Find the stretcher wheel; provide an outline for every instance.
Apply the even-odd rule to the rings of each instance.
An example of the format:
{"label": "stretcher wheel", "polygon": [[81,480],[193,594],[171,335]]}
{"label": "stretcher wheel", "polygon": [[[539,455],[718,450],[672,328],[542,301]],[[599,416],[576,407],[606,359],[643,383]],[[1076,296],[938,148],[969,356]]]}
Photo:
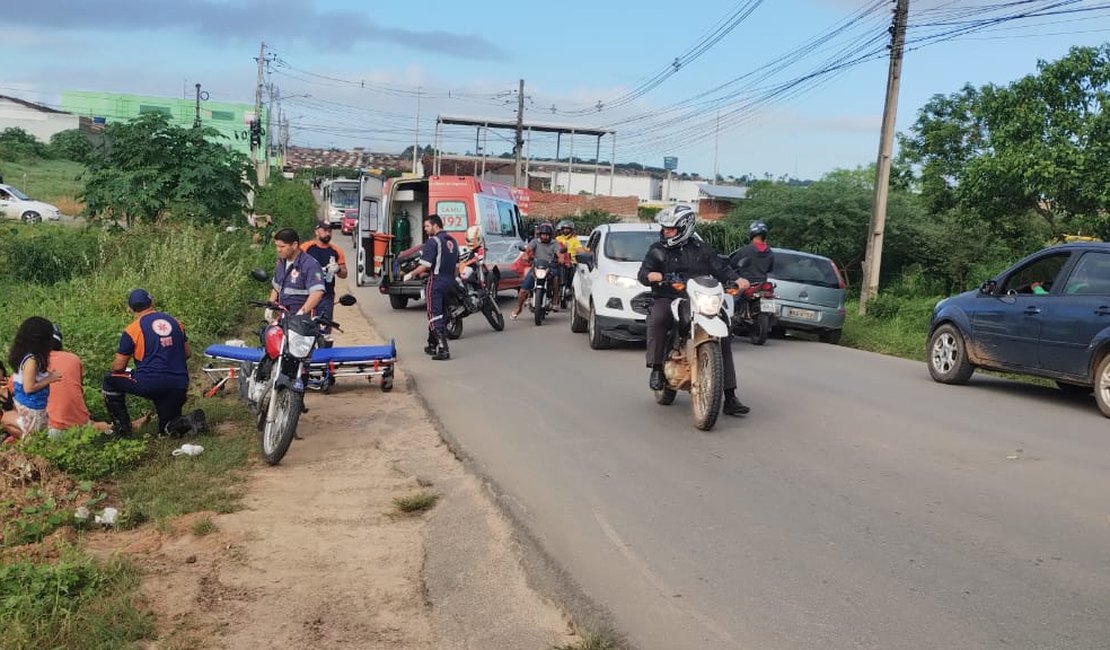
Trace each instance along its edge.
{"label": "stretcher wheel", "polygon": [[381,386],[382,392],[390,392],[393,388],[393,377],[384,377],[383,375]]}

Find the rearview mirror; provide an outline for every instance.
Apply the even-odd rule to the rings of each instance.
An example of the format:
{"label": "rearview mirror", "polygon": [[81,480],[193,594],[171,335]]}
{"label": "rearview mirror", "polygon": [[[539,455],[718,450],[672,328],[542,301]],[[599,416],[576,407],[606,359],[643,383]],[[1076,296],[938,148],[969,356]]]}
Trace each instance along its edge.
{"label": "rearview mirror", "polygon": [[357,301],[356,297],[350,294],[344,294],[337,299],[340,305],[346,306],[350,306],[355,305]]}
{"label": "rearview mirror", "polygon": [[594,258],[592,253],[580,252],[576,254],[576,262],[580,264],[585,264],[587,267],[592,268],[594,263]]}
{"label": "rearview mirror", "polygon": [[268,272],[263,269],[259,268],[253,268],[250,273],[252,278],[260,282],[265,282],[269,280],[269,276]]}

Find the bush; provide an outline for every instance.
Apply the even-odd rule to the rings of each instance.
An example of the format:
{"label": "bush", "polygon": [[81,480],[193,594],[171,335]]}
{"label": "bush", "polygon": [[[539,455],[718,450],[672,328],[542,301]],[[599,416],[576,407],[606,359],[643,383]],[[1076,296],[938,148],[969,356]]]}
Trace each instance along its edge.
{"label": "bush", "polygon": [[100,434],[89,425],[66,430],[60,440],[53,440],[45,435],[34,435],[23,444],[22,450],[26,453],[44,458],[57,468],[77,478],[93,480],[116,474],[137,463],[146,450],[146,441],[142,439],[119,439]]}
{"label": "bush", "polygon": [[66,230],[55,228],[41,228],[33,229],[9,227],[0,239],[0,277],[5,277],[9,285],[13,282],[26,282],[42,285],[52,285],[90,272],[98,265],[99,243],[100,232],[93,230]]}
{"label": "bush", "polygon": [[6,160],[22,160],[48,157],[49,153],[46,145],[30,134],[20,128],[11,127],[0,131],[0,152]]}
{"label": "bush", "polygon": [[298,181],[290,181],[280,177],[271,178],[270,184],[257,190],[254,203],[254,213],[272,215],[274,228],[290,227],[295,229],[304,241],[311,239],[314,225],[317,220],[317,204],[310,188],[306,183]]}
{"label": "bush", "polygon": [[546,221],[554,225],[564,218],[574,222],[576,235],[587,235],[599,225],[609,223],[618,223],[624,221],[620,217],[601,210],[589,210],[579,214],[570,214],[557,218],[545,218],[537,217],[524,220],[525,233],[529,236],[536,225]]}
{"label": "bush", "polygon": [[84,163],[89,161],[93,153],[93,146],[88,137],[78,129],[70,129],[53,134],[50,139],[48,150],[52,157]]}
{"label": "bush", "polygon": [[662,209],[661,207],[653,206],[639,206],[637,210],[638,217],[641,221],[648,222],[653,221],[655,217]]}

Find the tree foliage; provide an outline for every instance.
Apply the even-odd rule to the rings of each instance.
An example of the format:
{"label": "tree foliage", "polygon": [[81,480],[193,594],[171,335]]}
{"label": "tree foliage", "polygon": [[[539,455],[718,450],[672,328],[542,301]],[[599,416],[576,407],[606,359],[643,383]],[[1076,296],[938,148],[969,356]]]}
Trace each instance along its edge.
{"label": "tree foliage", "polygon": [[986,85],[978,89],[968,86],[949,96],[935,95],[921,110],[909,134],[901,136],[901,158],[916,167],[918,186],[929,209],[935,212],[958,210],[983,219],[993,235],[1013,242],[1025,236],[1026,214],[1038,215],[1051,235],[1082,231],[1110,237],[1110,116],[1104,112],[1110,81],[1110,44],[1095,48],[1078,46],[1057,62],[1038,62],[1038,71],[1006,86]]}
{"label": "tree foliage", "polygon": [[46,145],[30,134],[18,127],[9,127],[0,132],[0,158],[7,160],[17,160],[31,158],[44,158],[48,156],[48,151]]}
{"label": "tree foliage", "polygon": [[110,124],[105,128],[105,141],[91,156],[83,193],[88,212],[92,215],[122,219],[130,223],[136,220],[151,222],[170,218],[198,223],[225,223],[242,214],[246,207],[246,194],[249,189],[249,163],[244,155],[229,150],[214,140],[221,135],[211,128],[184,129],[170,123],[165,115],[148,112],[129,122]]}
{"label": "tree foliage", "polygon": [[93,152],[93,146],[88,137],[78,129],[71,129],[56,133],[52,135],[47,149],[51,157],[85,163],[89,161]]}

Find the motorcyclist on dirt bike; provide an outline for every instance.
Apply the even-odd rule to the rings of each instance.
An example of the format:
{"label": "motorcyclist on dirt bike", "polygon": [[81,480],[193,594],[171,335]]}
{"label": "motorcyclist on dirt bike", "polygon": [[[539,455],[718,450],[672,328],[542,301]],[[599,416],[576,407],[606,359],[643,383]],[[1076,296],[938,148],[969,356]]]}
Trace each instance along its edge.
{"label": "motorcyclist on dirt bike", "polygon": [[[685,279],[700,276],[709,275],[726,285],[734,283],[741,289],[746,289],[750,283],[738,275],[714,250],[709,244],[694,236],[697,215],[689,205],[678,204],[664,209],[657,214],[656,221],[661,227],[660,240],[651,245],[646,254],[638,274],[638,280],[651,288],[653,299],[647,320],[646,363],[651,370],[649,384],[652,390],[663,390],[666,384],[663,366],[668,329],[672,326],[671,302],[680,296],[679,292],[663,280],[666,276],[677,275]],[[738,386],[736,370],[731,350],[731,337],[720,339],[724,379],[723,386],[725,397],[723,412],[730,415],[744,415],[750,412],[750,408],[741,403],[735,394]]]}
{"label": "motorcyclist on dirt bike", "polygon": [[[553,266],[559,263],[566,253],[566,249],[555,238],[555,230],[550,222],[543,222],[537,228],[537,237],[526,245],[523,254],[529,261],[538,260],[547,262]],[[510,318],[516,321],[535,286],[534,270],[530,268],[523,279],[516,306],[511,314]],[[558,283],[556,275],[554,286],[554,295],[558,296]]]}
{"label": "motorcyclist on dirt bike", "polygon": [[774,253],[767,243],[768,227],[763,221],[753,221],[749,226],[749,237],[750,243],[737,250],[730,258],[730,265],[754,286],[766,282],[770,274],[774,269]]}

